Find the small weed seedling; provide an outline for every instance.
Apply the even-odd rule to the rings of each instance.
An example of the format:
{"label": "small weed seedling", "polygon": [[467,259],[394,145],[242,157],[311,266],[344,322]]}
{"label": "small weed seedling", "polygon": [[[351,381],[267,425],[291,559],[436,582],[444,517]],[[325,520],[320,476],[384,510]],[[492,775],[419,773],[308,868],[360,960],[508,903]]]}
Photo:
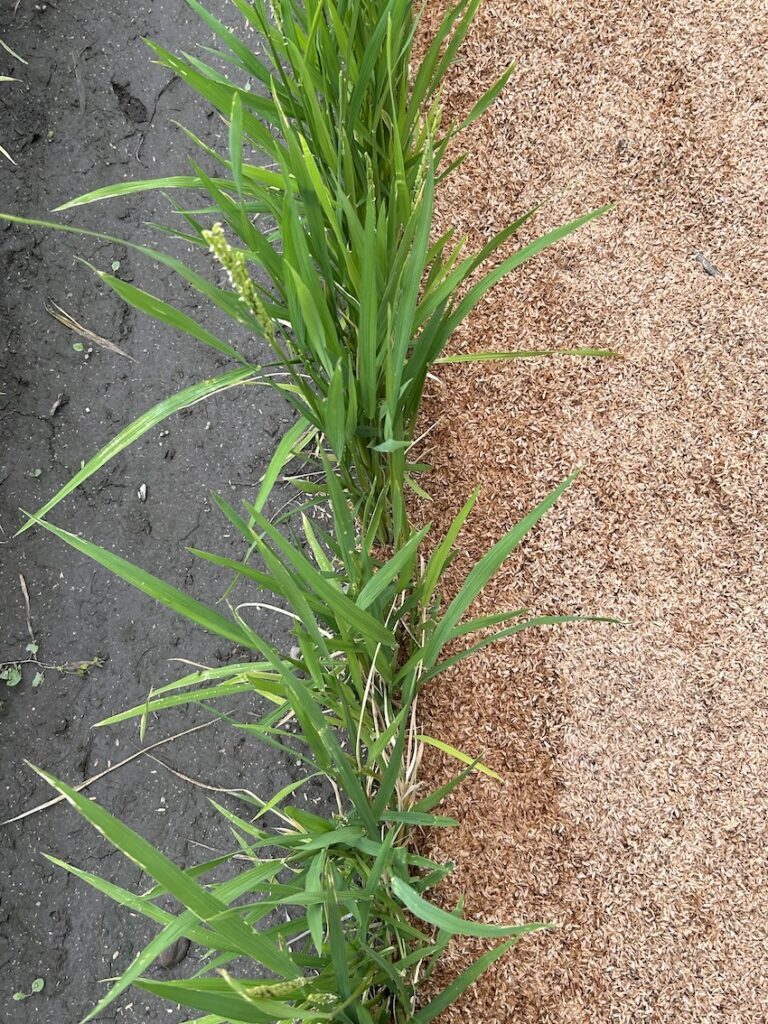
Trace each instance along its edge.
{"label": "small weed seedling", "polygon": [[40,993],[43,991],[45,984],[45,980],[42,978],[35,978],[31,984],[29,993],[18,991],[13,994],[12,999],[17,1002],[26,1000],[32,996]]}

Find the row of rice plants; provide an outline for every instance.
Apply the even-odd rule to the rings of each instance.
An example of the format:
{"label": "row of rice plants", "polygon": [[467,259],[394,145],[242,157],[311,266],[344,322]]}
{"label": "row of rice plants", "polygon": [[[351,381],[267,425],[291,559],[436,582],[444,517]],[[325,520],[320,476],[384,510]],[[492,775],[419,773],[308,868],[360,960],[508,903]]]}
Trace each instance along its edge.
{"label": "row of rice plants", "polygon": [[[152,891],[136,894],[56,860],[115,901],[159,923],[160,931],[85,1019],[93,1019],[131,984],[201,1013],[205,1024],[291,1020],[383,1024],[431,1021],[523,935],[543,924],[485,924],[441,908],[427,895],[451,869],[414,852],[411,829],[456,825],[436,811],[443,797],[483,764],[417,731],[417,703],[421,687],[479,648],[528,628],[579,620],[582,616],[529,616],[525,609],[466,619],[478,594],[512,551],[572,481],[570,477],[487,552],[448,601],[440,584],[476,495],[471,495],[446,534],[426,552],[427,529],[414,530],[407,515],[406,491],[424,492],[418,478],[427,468],[413,455],[414,431],[427,375],[441,361],[450,335],[494,284],[541,250],[603,212],[595,211],[498,259],[497,252],[536,211],[528,212],[473,254],[451,232],[433,238],[433,193],[456,165],[445,157],[456,136],[486,110],[507,83],[511,69],[492,85],[461,124],[443,123],[440,89],[481,1],[461,0],[449,10],[420,62],[413,55],[418,18],[408,0],[279,0],[230,0],[262,42],[258,52],[196,0],[187,0],[222,43],[206,61],[151,45],[157,59],[199,93],[228,122],[227,152],[218,152],[189,133],[209,171],[193,161],[191,174],[108,186],[66,204],[61,210],[146,189],[193,195],[187,203],[173,202],[182,227],[163,228],[165,234],[212,253],[210,278],[164,250],[132,245],[264,342],[270,354],[260,366],[177,307],[108,273],[96,272],[125,302],[231,357],[234,368],[165,399],[117,435],[23,526],[38,524],[180,615],[243,648],[257,659],[181,678],[99,725],[137,718],[193,701],[210,707],[244,692],[271,705],[259,721],[232,723],[304,765],[306,777],[241,815],[214,804],[231,825],[247,867],[223,881],[216,872],[226,857],[182,870],[123,823],[48,773],[40,772],[101,833],[156,881]],[[277,388],[296,411],[296,422],[279,444],[254,501],[237,510],[217,497],[222,516],[243,536],[242,562],[200,550],[195,553],[288,605],[293,623],[290,656],[254,633],[234,606],[225,614],[47,520],[55,505],[139,437],[176,411],[225,389],[257,385]],[[455,933],[500,940],[425,1006],[418,991]],[[203,968],[191,979],[161,982],[144,974],[163,949],[184,935],[206,951]],[[430,792],[417,776],[422,742],[437,743],[464,764],[450,783]],[[321,773],[339,800],[337,813],[323,818],[286,802],[299,784]],[[297,500],[276,522],[264,514],[270,491],[300,454],[303,468],[291,477]],[[169,893],[184,909],[174,915],[159,904]],[[476,358],[514,358],[532,354],[489,352]],[[277,908],[289,908],[289,920],[273,924]]]}

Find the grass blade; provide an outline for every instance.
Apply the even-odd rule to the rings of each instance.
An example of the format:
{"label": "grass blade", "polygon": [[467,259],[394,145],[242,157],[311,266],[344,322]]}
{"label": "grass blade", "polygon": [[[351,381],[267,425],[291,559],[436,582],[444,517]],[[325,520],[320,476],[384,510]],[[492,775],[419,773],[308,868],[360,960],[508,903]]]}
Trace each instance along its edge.
{"label": "grass blade", "polygon": [[447,1009],[494,963],[509,951],[517,942],[519,938],[512,938],[482,955],[467,968],[449,985],[445,988],[424,1007],[415,1014],[414,1024],[428,1024]]}
{"label": "grass blade", "polygon": [[222,916],[228,907],[200,885],[140,836],[97,804],[80,794],[65,783],[37,767],[30,766],[58,792],[113,845],[136,863],[199,919],[207,923],[214,931],[218,931],[244,955],[250,956],[275,973],[287,978],[299,977],[299,973],[291,958],[246,926],[238,916]]}
{"label": "grass blade", "polygon": [[125,302],[154,319],[166,324],[193,337],[219,352],[242,364],[249,365],[246,359],[232,346],[218,338],[191,318],[170,304],[139,288],[108,273],[96,271],[100,279],[116,292]]}
{"label": "grass blade", "polygon": [[255,368],[249,367],[230,371],[218,377],[202,381],[162,401],[134,421],[118,434],[80,469],[64,487],[38,510],[17,532],[17,536],[48,514],[58,503],[71,493],[104,465],[148,431],[174,413],[179,411],[222,391],[243,384],[254,376]]}
{"label": "grass blade", "polygon": [[480,937],[518,936],[549,927],[547,924],[537,923],[522,925],[497,925],[467,920],[441,909],[423,898],[401,878],[393,876],[390,883],[394,894],[414,916],[450,934]]}
{"label": "grass blade", "polygon": [[488,582],[506,559],[576,478],[579,473],[574,473],[558,486],[499,541],[484,556],[470,571],[458,593],[451,602],[430,639],[424,654],[425,664],[431,667],[443,646],[447,641],[453,629]]}
{"label": "grass blade", "polygon": [[502,777],[495,771],[476,759],[469,756],[446,742],[424,734],[419,734],[416,738],[421,742],[432,746],[446,754],[465,764],[470,765],[478,771],[498,781],[502,781]]}
{"label": "grass blade", "polygon": [[119,556],[35,516],[30,516],[30,520],[53,534],[161,604],[209,631],[247,648],[253,646],[253,635],[231,620]]}
{"label": "grass blade", "polygon": [[487,361],[500,361],[558,356],[571,356],[597,358],[622,358],[621,354],[612,350],[587,348],[535,350],[500,351],[496,352],[492,351],[451,355],[442,357],[435,360],[436,364],[456,364]]}

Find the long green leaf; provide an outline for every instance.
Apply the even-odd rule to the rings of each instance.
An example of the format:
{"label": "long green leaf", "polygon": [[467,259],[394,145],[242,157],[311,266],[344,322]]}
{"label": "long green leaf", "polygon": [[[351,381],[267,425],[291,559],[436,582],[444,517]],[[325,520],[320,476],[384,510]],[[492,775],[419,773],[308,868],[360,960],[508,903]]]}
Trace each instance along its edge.
{"label": "long green leaf", "polygon": [[435,738],[424,734],[419,734],[416,738],[421,742],[430,745],[465,764],[470,765],[478,771],[501,782],[502,777],[495,771],[476,759],[472,758],[468,755],[444,741]]}
{"label": "long green leaf", "polygon": [[497,925],[467,920],[441,909],[423,898],[401,878],[393,876],[390,882],[394,894],[410,912],[422,920],[451,934],[480,937],[520,936],[524,934],[546,928],[551,926],[541,923],[535,923],[523,925]]}
{"label": "long green leaf", "polygon": [[248,927],[239,917],[223,916],[228,907],[135,832],[95,803],[40,768],[30,766],[58,792],[88,821],[118,849],[136,863],[197,917],[234,944],[241,953],[251,957],[275,973],[287,978],[299,977],[299,973],[291,958]]}
{"label": "long green leaf", "polygon": [[572,356],[596,358],[622,358],[620,354],[612,350],[588,348],[573,348],[571,349],[534,350],[500,351],[490,351],[458,354],[440,357],[434,361],[438,364],[456,364],[489,361],[504,361],[508,360],[558,356]]}
{"label": "long green leaf", "polygon": [[30,516],[31,521],[41,526],[74,548],[103,566],[161,604],[209,631],[225,638],[238,645],[252,648],[254,639],[253,635],[231,620],[186,594],[119,556],[35,516]]}
{"label": "long green leaf", "polygon": [[477,652],[503,639],[528,629],[561,624],[585,622],[596,622],[610,623],[615,625],[624,624],[618,619],[608,617],[571,614],[573,615],[537,616],[496,632],[471,646],[439,662],[421,677],[422,685],[449,668]]}
{"label": "long green leaf", "polygon": [[398,577],[408,568],[412,567],[418,547],[430,529],[429,524],[412,535],[396,554],[381,566],[368,580],[358,595],[356,601],[358,607],[366,609],[377,600]]}
{"label": "long green leaf", "polygon": [[238,1024],[270,1024],[277,1020],[296,1020],[319,1021],[331,1019],[329,1013],[313,1010],[306,1010],[273,1000],[266,999],[249,1001],[233,993],[221,990],[218,986],[211,991],[211,986],[202,986],[202,981],[211,981],[215,979],[199,979],[188,981],[157,981],[149,979],[142,979],[136,982],[137,987],[177,1004],[205,1011],[213,1011]]}
{"label": "long green leaf", "polygon": [[431,667],[443,646],[447,641],[453,629],[478,595],[506,559],[576,478],[579,472],[568,477],[487,552],[485,556],[471,569],[458,593],[445,611],[429,641],[424,656],[425,664]]}
{"label": "long green leaf", "polygon": [[35,521],[43,518],[61,501],[109,461],[148,431],[173,414],[215,394],[244,383],[254,377],[255,367],[249,367],[232,370],[218,377],[202,381],[162,401],[142,415],[121,431],[93,457],[47,502],[18,530],[17,535],[26,531]]}
{"label": "long green leaf", "polygon": [[445,333],[450,334],[457,328],[491,288],[509,273],[552,245],[613,208],[610,203],[578,218],[545,234],[522,248],[505,260],[497,267],[487,273],[477,284],[472,287],[458,304],[444,326]]}
{"label": "long green leaf", "polygon": [[245,358],[234,347],[218,338],[191,318],[170,304],[139,288],[110,274],[97,271],[99,277],[122,298],[133,307],[153,318],[193,337],[219,352],[252,369]]}
{"label": "long green leaf", "polygon": [[[125,196],[147,191],[158,191],[166,189],[203,189],[203,182],[198,176],[173,176],[171,177],[122,182],[100,188],[68,201],[55,208],[54,213],[62,212],[98,201]],[[264,184],[274,187],[282,187],[282,180],[272,172],[255,169]],[[233,188],[233,183],[219,178],[216,183],[221,187]]]}
{"label": "long green leaf", "polygon": [[[198,924],[198,916],[188,910],[177,917],[157,907],[145,896],[139,897],[97,876],[74,867],[54,857],[46,855],[48,860],[70,872],[121,905],[164,925],[162,929],[136,957],[114,985],[83,1020],[83,1024],[97,1017],[154,962],[160,953],[183,935],[209,949],[212,942],[219,944],[223,943],[221,936]],[[227,905],[234,900],[276,876],[283,866],[283,861],[269,861],[252,869],[242,872],[235,878],[215,887],[217,898]],[[196,869],[185,873],[193,877],[198,873]],[[232,951],[236,953],[239,947],[231,946]]]}
{"label": "long green leaf", "polygon": [[513,947],[517,942],[519,938],[513,938],[501,944],[479,957],[455,979],[425,1006],[415,1014],[414,1024],[428,1024],[447,1009],[494,963]]}

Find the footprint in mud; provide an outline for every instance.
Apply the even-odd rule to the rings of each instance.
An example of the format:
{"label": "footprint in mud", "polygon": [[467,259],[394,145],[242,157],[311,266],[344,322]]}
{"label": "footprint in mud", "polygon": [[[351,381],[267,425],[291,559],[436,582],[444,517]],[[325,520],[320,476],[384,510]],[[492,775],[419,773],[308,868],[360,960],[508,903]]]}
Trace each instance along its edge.
{"label": "footprint in mud", "polygon": [[146,107],[140,99],[132,95],[129,84],[125,83],[120,83],[113,80],[111,84],[119,106],[122,111],[129,121],[135,124],[142,124],[149,122],[149,115]]}

